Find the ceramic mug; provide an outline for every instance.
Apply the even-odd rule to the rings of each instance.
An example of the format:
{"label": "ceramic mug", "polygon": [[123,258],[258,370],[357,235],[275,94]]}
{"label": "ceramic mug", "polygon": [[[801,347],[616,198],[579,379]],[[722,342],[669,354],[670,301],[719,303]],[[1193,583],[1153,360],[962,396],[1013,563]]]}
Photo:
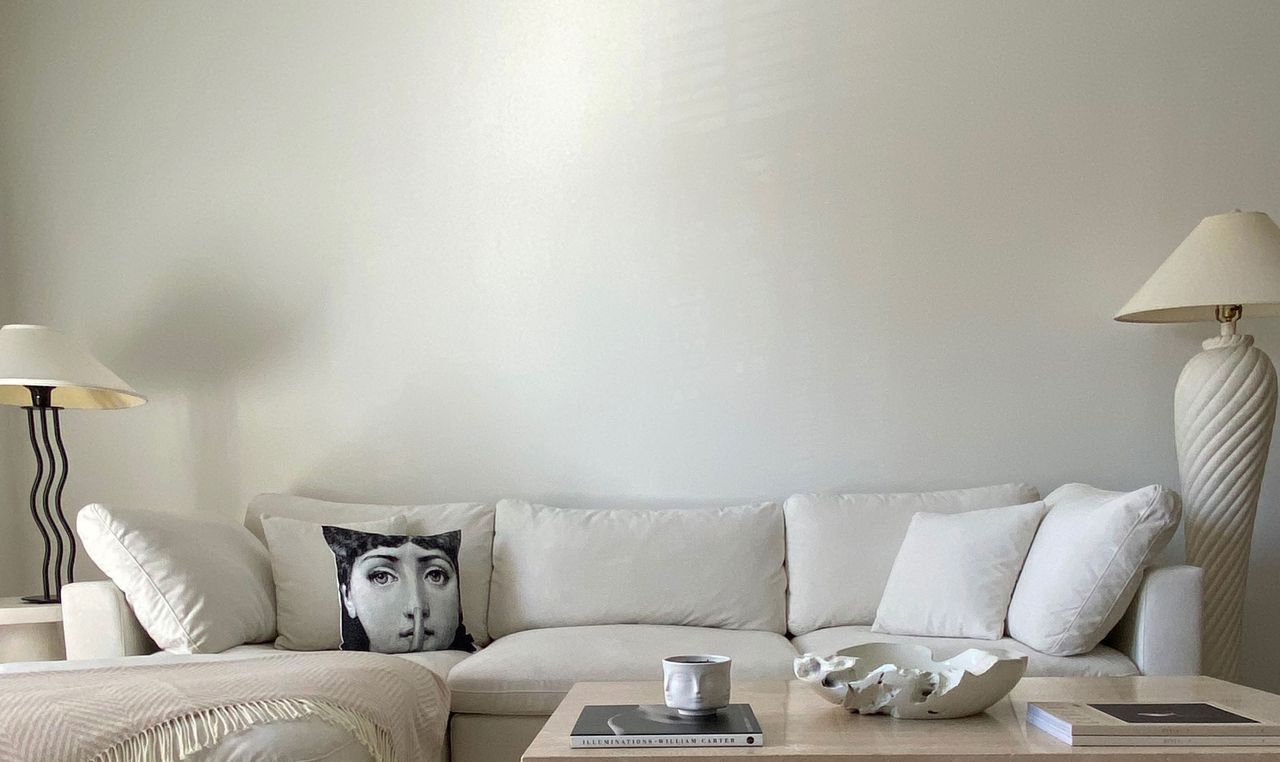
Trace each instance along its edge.
{"label": "ceramic mug", "polygon": [[715,714],[717,710],[729,705],[731,658],[719,655],[678,655],[663,659],[664,695],[666,705],[682,715],[691,716],[703,716]]}

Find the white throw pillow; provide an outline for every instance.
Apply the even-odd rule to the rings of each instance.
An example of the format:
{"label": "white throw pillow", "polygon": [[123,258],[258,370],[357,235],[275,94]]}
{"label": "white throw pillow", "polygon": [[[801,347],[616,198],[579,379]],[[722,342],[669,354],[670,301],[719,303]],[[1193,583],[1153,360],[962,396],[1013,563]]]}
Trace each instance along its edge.
{"label": "white throw pillow", "polygon": [[1037,489],[1026,484],[1014,483],[984,487],[917,493],[819,495],[799,494],[789,497],[784,504],[789,588],[788,623],[792,635],[801,635],[824,627],[872,624],[891,569],[913,515],[920,512],[954,513],[1028,503],[1041,499]]}
{"label": "white throw pillow", "polygon": [[470,503],[455,503],[414,506],[340,503],[290,495],[262,494],[250,501],[244,526],[262,538],[262,518],[267,517],[285,517],[323,524],[339,525],[348,522],[362,522],[401,516],[407,519],[406,533],[421,536],[457,531],[462,532],[462,547],[460,553],[463,615],[470,634],[481,647],[490,641],[487,624],[491,576],[495,509],[492,504]]}
{"label": "white throw pillow", "polygon": [[1044,499],[1049,510],[1036,535],[1016,587],[1007,615],[1010,636],[1043,653],[1064,656],[1086,653],[1096,647],[1120,619],[1131,602],[1145,570],[1169,542],[1181,518],[1180,500],[1177,494],[1156,484],[1128,493],[1102,490],[1083,484],[1065,484]]}
{"label": "white throw pillow", "polygon": [[1043,501],[1019,505],[973,511],[953,515],[919,513],[914,516],[892,568],[872,631],[905,635],[991,639],[1001,639],[1012,592],[1045,508]]}
{"label": "white throw pillow", "polygon": [[[270,553],[275,588],[277,631],[276,648],[305,651],[338,649],[341,643],[341,619],[336,606],[339,596],[333,553],[326,541],[320,524],[290,518],[263,516],[261,520]],[[405,534],[406,519],[402,515],[373,521],[338,523],[337,527],[381,534]]]}
{"label": "white throw pillow", "polygon": [[161,649],[178,653],[217,653],[238,645],[268,641],[275,637],[275,606],[270,561],[266,548],[242,525],[165,513],[115,509],[92,503],[78,513],[76,527],[87,554],[122,591],[143,628]]}
{"label": "white throw pillow", "polygon": [[781,509],[774,503],[707,509],[566,509],[532,505],[524,501],[502,500],[497,506],[490,632],[497,637],[524,630],[551,627],[625,623],[699,626],[785,632],[784,530]]}

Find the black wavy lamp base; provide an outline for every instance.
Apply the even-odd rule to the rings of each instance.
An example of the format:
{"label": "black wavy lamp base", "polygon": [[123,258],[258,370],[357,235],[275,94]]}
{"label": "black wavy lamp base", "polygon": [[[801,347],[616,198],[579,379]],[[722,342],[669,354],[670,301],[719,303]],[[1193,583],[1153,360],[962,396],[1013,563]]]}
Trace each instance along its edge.
{"label": "black wavy lamp base", "polygon": [[74,568],[77,548],[75,536],[62,509],[62,497],[68,471],[68,461],[61,434],[59,407],[52,404],[52,387],[28,386],[31,396],[31,405],[23,406],[27,413],[29,435],[36,467],[30,494],[30,513],[41,535],[43,546],[42,575],[42,594],[23,597],[24,602],[35,604],[59,603],[62,585],[74,581]]}

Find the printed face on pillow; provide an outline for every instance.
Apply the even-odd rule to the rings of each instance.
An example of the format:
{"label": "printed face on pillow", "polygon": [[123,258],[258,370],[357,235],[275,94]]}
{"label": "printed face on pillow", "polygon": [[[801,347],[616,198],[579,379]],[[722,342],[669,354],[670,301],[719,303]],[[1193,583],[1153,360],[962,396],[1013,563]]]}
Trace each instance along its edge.
{"label": "printed face on pillow", "polygon": [[343,602],[349,616],[360,621],[370,640],[370,650],[387,653],[440,650],[447,648],[453,640],[459,622],[457,569],[441,550],[423,548],[410,541],[396,547],[377,547],[363,554],[354,563],[350,580],[343,590]]}
{"label": "printed face on pillow", "polygon": [[460,543],[460,532],[429,536],[384,535],[324,526],[325,537],[335,557],[342,619],[342,649],[347,650],[366,650],[384,653],[398,653],[452,649],[472,650],[471,641],[462,625],[457,554]]}

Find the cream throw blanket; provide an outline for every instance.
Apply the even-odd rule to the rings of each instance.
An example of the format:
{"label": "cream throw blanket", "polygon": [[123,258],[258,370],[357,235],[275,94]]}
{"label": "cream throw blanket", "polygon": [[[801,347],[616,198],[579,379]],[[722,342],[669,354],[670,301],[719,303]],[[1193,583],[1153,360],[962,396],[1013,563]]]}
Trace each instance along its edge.
{"label": "cream throw blanket", "polygon": [[300,718],[317,719],[348,730],[381,762],[417,761],[435,756],[442,744],[448,716],[448,690],[441,678],[425,667],[397,657],[378,654],[328,652],[156,665],[137,665],[77,670],[19,673],[0,676],[0,760],[54,762],[92,760],[106,762],[178,760],[191,753],[214,746],[225,736],[253,725]]}

